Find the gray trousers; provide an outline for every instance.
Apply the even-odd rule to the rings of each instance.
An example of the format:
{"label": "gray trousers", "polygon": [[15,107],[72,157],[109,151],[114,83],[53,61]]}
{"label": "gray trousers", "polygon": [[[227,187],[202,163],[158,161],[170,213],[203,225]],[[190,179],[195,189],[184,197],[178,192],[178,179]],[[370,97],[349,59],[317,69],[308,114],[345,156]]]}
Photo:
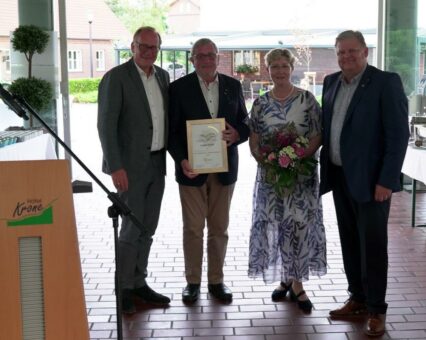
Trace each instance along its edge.
{"label": "gray trousers", "polygon": [[151,157],[151,166],[148,171],[138,174],[138,176],[129,176],[129,190],[120,194],[120,196],[129,207],[133,213],[141,223],[142,229],[138,228],[128,217],[123,217],[119,238],[120,280],[122,289],[132,289],[141,287],[146,285],[147,269],[150,250],[153,239],[158,223],[161,205],[165,184],[164,170],[161,155],[156,155]]}

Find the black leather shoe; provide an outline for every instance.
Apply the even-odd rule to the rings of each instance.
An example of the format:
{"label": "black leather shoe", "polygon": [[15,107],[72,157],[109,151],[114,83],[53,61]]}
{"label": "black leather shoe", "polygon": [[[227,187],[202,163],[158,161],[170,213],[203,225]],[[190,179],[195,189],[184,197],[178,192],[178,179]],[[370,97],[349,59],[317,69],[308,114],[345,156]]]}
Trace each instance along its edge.
{"label": "black leather shoe", "polygon": [[210,294],[219,300],[220,300],[227,303],[232,302],[232,293],[230,289],[224,284],[222,283],[218,283],[220,284],[208,284],[208,290]]}
{"label": "black leather shoe", "polygon": [[275,289],[273,292],[271,296],[272,301],[276,302],[277,301],[284,299],[291,286],[292,282],[291,282],[287,284],[283,282],[280,282],[280,288]]}
{"label": "black leather shoe", "polygon": [[170,299],[167,297],[158,293],[153,290],[147,285],[134,289],[133,293],[138,297],[144,301],[145,303],[157,305],[167,305],[170,303]]}
{"label": "black leather shoe", "polygon": [[200,284],[191,284],[189,283],[184,289],[182,293],[182,301],[185,303],[193,303],[198,300],[200,293]]}
{"label": "black leather shoe", "polygon": [[127,314],[132,314],[136,312],[136,308],[133,299],[133,291],[130,289],[123,289],[122,292],[121,301],[122,313]]}
{"label": "black leather shoe", "polygon": [[290,296],[291,300],[297,302],[298,306],[302,311],[306,313],[310,313],[312,310],[313,306],[309,298],[306,300],[299,300],[299,297],[307,293],[303,290],[301,291],[296,295],[291,286],[290,289]]}

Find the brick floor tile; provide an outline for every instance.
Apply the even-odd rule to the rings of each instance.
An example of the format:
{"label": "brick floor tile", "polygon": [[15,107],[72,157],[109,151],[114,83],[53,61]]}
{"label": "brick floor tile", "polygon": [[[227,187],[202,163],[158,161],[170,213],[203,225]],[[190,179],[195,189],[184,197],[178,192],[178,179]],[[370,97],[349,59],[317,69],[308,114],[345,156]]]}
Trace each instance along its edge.
{"label": "brick floor tile", "polygon": [[347,325],[316,325],[314,326],[314,330],[318,333],[341,333],[350,332],[354,330],[353,326],[349,324],[345,324]]}
{"label": "brick floor tile", "polygon": [[170,329],[166,330],[154,330],[153,333],[153,337],[177,337],[192,336],[193,334],[193,329]]}
{"label": "brick floor tile", "polygon": [[[202,339],[205,340],[223,340],[223,336],[203,336]],[[183,337],[182,340],[193,340],[200,339],[199,335],[194,337]],[[179,340],[181,339],[180,337]],[[167,339],[169,339],[168,337]]]}
{"label": "brick floor tile", "polygon": [[326,333],[322,334],[308,334],[307,337],[308,340],[346,340],[347,338],[346,334],[344,333]]}
{"label": "brick floor tile", "polygon": [[426,331],[422,330],[414,331],[408,330],[410,331],[387,331],[387,332],[393,340],[394,339],[426,339]]}
{"label": "brick floor tile", "polygon": [[280,334],[282,335],[266,335],[266,340],[286,340],[284,339],[293,340],[306,340],[307,338],[305,334],[290,334],[284,335]]}
{"label": "brick floor tile", "polygon": [[241,320],[214,320],[212,324],[212,327],[218,327],[216,328],[225,327],[232,327],[236,328],[243,327],[248,327],[256,320],[243,319],[239,319]]}
{"label": "brick floor tile", "polygon": [[261,319],[255,319],[251,321],[252,325],[256,327],[269,326],[278,327],[288,325],[292,325],[292,320],[289,315],[289,317],[287,318],[283,318],[275,319],[271,318]]}
{"label": "brick floor tile", "polygon": [[275,329],[275,333],[278,334],[296,334],[301,333],[305,334],[314,333],[315,331],[314,327],[313,326],[305,325],[293,325],[285,326],[287,325],[283,326],[276,326]]}
{"label": "brick floor tile", "polygon": [[225,336],[226,335],[233,335],[234,333],[234,329],[232,328],[226,328],[223,327],[219,328],[204,328],[194,329],[194,336],[202,337],[206,336],[219,335]]}
{"label": "brick floor tile", "polygon": [[265,336],[261,335],[237,335],[233,336],[225,336],[224,339],[227,340],[264,340],[265,338]]}

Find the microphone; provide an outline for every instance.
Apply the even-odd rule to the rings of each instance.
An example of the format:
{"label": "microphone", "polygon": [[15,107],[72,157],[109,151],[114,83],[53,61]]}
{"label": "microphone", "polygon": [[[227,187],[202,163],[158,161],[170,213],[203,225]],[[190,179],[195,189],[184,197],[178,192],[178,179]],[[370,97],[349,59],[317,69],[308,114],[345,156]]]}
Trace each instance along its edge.
{"label": "microphone", "polygon": [[29,119],[25,111],[16,100],[16,98],[0,84],[0,96],[7,106],[13,111],[20,117],[26,120],[28,120]]}

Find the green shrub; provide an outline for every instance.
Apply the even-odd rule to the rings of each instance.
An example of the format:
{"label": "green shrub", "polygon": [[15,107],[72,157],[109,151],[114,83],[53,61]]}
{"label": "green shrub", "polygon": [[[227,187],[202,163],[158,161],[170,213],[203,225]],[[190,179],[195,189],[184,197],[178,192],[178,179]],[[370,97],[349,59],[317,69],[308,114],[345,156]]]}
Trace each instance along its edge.
{"label": "green shrub", "polygon": [[82,78],[78,79],[70,79],[69,82],[69,88],[70,94],[74,95],[78,93],[83,93],[93,91],[97,91],[98,89],[101,78]]}
{"label": "green shrub", "polygon": [[236,72],[239,73],[247,74],[251,74],[255,73],[259,71],[258,67],[253,65],[247,64],[240,64],[242,65],[238,65],[235,69]]}
{"label": "green shrub", "polygon": [[97,103],[97,99],[98,91],[96,90],[97,91],[93,91],[77,93],[73,94],[74,99],[73,101],[77,103]]}
{"label": "green shrub", "polygon": [[43,79],[33,77],[29,78],[19,78],[13,81],[11,85],[8,88],[10,92],[21,97],[25,99],[30,106],[37,111],[39,111],[47,108],[49,104],[53,97],[53,91],[51,86],[49,82]]}

